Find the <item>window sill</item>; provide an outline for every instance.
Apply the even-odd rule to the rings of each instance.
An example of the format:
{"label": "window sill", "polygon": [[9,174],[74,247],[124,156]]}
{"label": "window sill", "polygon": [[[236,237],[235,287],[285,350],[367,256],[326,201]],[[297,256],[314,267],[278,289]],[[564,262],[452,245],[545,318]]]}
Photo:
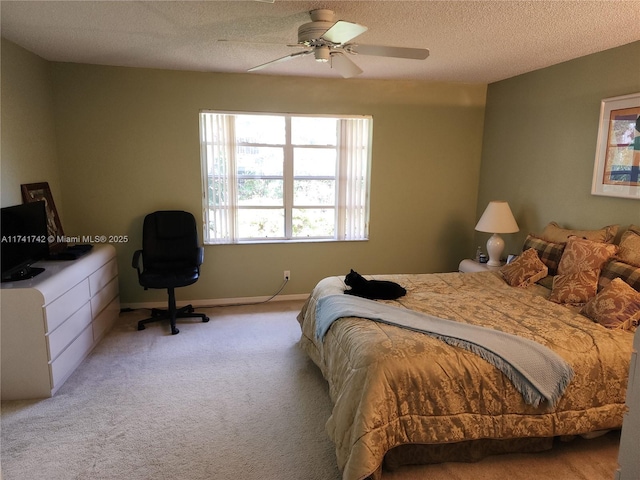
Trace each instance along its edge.
{"label": "window sill", "polygon": [[366,242],[370,239],[338,240],[340,239],[291,239],[289,240],[277,239],[271,240],[240,241],[237,242],[229,243],[205,242],[204,246],[241,245],[286,244],[294,244],[327,243],[343,243],[362,242]]}

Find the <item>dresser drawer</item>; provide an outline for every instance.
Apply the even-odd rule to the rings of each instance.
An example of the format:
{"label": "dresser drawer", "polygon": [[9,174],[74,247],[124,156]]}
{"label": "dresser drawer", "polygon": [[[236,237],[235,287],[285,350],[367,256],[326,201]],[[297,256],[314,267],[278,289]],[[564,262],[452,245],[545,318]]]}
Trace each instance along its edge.
{"label": "dresser drawer", "polygon": [[91,298],[91,308],[95,318],[118,294],[118,282],[117,278],[115,278],[110,282],[101,290]]}
{"label": "dresser drawer", "polygon": [[90,296],[89,283],[87,278],[45,307],[45,333],[52,332],[68,318],[82,307],[89,300]]}
{"label": "dresser drawer", "polygon": [[95,272],[89,276],[90,291],[92,297],[94,295],[98,292],[108,284],[113,278],[117,276],[117,263],[115,257]]}
{"label": "dresser drawer", "polygon": [[93,345],[93,338],[92,329],[89,325],[58,357],[58,358],[51,363],[51,373],[53,389],[57,389],[68,377],[82,361],[86,355],[91,349]]}
{"label": "dresser drawer", "polygon": [[54,331],[48,335],[49,353],[49,358],[55,360],[62,351],[90,324],[92,319],[91,312],[91,307],[89,302],[88,302],[63,323]]}

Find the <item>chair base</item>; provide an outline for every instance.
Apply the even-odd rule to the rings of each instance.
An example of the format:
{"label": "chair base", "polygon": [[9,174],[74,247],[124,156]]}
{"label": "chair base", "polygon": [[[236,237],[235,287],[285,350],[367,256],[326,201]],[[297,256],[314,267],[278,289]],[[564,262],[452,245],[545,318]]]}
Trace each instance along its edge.
{"label": "chair base", "polygon": [[163,320],[170,320],[171,334],[175,335],[179,333],[179,329],[176,328],[176,318],[201,318],[204,323],[208,322],[209,318],[206,314],[200,313],[194,313],[194,309],[191,304],[180,308],[176,308],[175,295],[173,287],[168,289],[169,303],[169,307],[167,310],[159,309],[152,309],[150,318],[139,321],[137,327],[138,331],[145,329],[145,324]]}
{"label": "chair base", "polygon": [[[170,311],[158,309],[152,309],[152,317],[139,321],[137,328],[140,331],[145,329],[145,324],[165,320],[171,320]],[[190,305],[181,308],[176,311],[176,318],[201,318],[204,324],[210,320],[208,316],[202,313],[193,313],[195,309]],[[179,330],[175,325],[175,320],[171,327],[171,331],[172,335],[178,334]]]}

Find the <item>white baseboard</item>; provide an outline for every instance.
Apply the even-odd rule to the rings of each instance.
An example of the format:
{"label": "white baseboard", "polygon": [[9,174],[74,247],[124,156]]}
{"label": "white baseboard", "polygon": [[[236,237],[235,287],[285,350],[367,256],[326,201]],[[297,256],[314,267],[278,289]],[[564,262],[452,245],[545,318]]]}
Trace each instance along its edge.
{"label": "white baseboard", "polygon": [[[245,297],[220,299],[186,300],[182,301],[178,300],[178,308],[183,304],[190,304],[196,308],[237,305],[246,305],[266,302],[271,296],[263,296],[259,297]],[[167,308],[167,301],[162,302],[123,303],[121,303],[121,309],[162,308]],[[270,300],[270,302],[293,301],[306,300],[309,294],[290,294],[288,295],[279,295]]]}

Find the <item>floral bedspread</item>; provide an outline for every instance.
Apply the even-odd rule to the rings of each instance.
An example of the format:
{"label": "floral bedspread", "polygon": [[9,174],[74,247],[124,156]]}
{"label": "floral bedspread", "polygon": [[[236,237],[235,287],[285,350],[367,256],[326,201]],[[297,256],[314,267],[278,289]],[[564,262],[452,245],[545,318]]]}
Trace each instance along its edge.
{"label": "floral bedspread", "polygon": [[455,273],[411,275],[384,275],[367,277],[396,281],[407,289],[407,296],[386,303],[449,319],[496,329],[536,341],[553,350],[571,365],[576,375],[553,410],[544,402],[537,407],[526,404],[518,391],[500,371],[474,354],[420,333],[364,319],[350,317],[335,321],[323,341],[315,339],[315,309],[318,298],[342,293],[346,287],[341,277],[328,277],[318,283],[298,316],[302,331],[300,345],[318,366],[327,380],[334,407],[326,426],[328,433],[335,445],[338,465],[343,472],[343,480],[362,480],[380,469],[385,453],[396,446],[407,444],[438,444],[480,439],[509,439],[581,434],[620,427],[622,422],[633,333],[607,329],[572,310],[547,300],[549,291],[538,284],[525,289],[508,286],[497,272]]}

